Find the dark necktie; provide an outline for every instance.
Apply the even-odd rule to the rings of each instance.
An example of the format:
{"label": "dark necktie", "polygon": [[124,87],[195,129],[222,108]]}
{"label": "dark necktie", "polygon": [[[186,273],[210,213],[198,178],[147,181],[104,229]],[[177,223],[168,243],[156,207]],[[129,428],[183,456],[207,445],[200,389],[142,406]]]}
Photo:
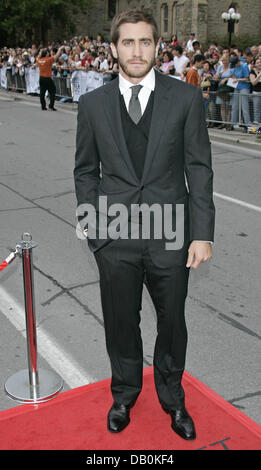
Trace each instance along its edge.
{"label": "dark necktie", "polygon": [[132,93],[132,95],[129,104],[129,115],[136,125],[137,124],[141,118],[142,114],[141,107],[139,100],[138,95],[142,87],[142,85],[136,85],[131,87]]}

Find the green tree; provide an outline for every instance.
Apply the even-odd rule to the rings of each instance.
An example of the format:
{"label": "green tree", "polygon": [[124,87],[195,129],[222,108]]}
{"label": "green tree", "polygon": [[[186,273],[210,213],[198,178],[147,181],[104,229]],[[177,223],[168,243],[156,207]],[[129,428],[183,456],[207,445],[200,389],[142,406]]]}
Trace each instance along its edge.
{"label": "green tree", "polygon": [[41,41],[45,42],[47,33],[53,22],[58,25],[63,27],[66,32],[74,32],[74,15],[79,12],[86,13],[88,7],[92,5],[92,0],[60,0],[0,0],[0,41],[1,45],[24,45],[28,42],[37,42]]}

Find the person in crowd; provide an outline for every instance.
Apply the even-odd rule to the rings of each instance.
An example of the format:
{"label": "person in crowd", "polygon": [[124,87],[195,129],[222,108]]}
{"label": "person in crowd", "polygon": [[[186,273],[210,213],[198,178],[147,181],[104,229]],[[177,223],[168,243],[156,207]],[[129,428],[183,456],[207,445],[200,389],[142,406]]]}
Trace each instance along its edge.
{"label": "person in crowd", "polygon": [[200,77],[199,72],[203,67],[203,63],[205,59],[204,55],[198,54],[194,56],[192,65],[186,75],[186,82],[196,86],[200,86]]}
{"label": "person in crowd", "polygon": [[103,73],[103,83],[105,84],[111,81],[111,75],[112,74],[108,73],[109,67],[107,58],[105,58],[105,53],[102,49],[99,53],[99,65],[98,70],[102,75]]}
{"label": "person in crowd", "polygon": [[56,111],[56,108],[54,107],[56,88],[54,83],[52,79],[52,67],[55,61],[62,53],[64,47],[60,47],[57,53],[50,55],[49,49],[41,49],[39,54],[36,60],[39,70],[40,97],[41,109],[46,111],[46,105],[45,94],[48,89],[49,97],[50,95],[50,100],[49,109]]}
{"label": "person in crowd", "polygon": [[100,61],[98,55],[98,53],[94,51],[93,50],[91,54],[92,58],[92,59],[90,67],[93,70],[98,71],[100,65]]}
{"label": "person in crowd", "polygon": [[173,56],[171,52],[167,50],[163,52],[163,62],[161,68],[162,73],[166,75],[174,74],[174,65]]}
{"label": "person in crowd", "polygon": [[98,34],[97,37],[96,41],[96,45],[99,49],[101,47],[103,43],[102,42],[102,38],[101,34]]}
{"label": "person in crowd", "polygon": [[159,56],[157,56],[155,60],[155,62],[154,69],[158,71],[159,72],[161,72],[161,68],[163,61],[161,57]]}
{"label": "person in crowd", "polygon": [[228,47],[225,47],[221,49],[222,55],[221,53],[221,57],[225,56],[226,54],[229,58],[230,50]]}
{"label": "person in crowd", "polygon": [[86,48],[85,50],[84,48],[83,54],[81,60],[81,64],[84,68],[88,69],[88,66],[91,65],[92,59],[91,53],[91,49],[90,48]]}
{"label": "person in crowd", "polygon": [[195,37],[195,33],[193,32],[191,32],[189,38],[189,39],[186,44],[186,50],[189,51],[193,52],[194,53],[193,41],[197,40],[196,39]]}
{"label": "person in crowd", "polygon": [[251,51],[252,54],[254,60],[255,59],[256,59],[259,54],[258,49],[259,48],[255,45],[254,45],[250,47]]}
{"label": "person in crowd", "polygon": [[212,59],[214,54],[219,53],[218,47],[216,42],[214,42],[210,44],[208,50],[206,51],[205,56],[206,60]]}
{"label": "person in crowd", "polygon": [[21,52],[23,52],[20,50],[22,49],[18,50],[15,58],[13,64],[13,74],[15,82],[15,87],[17,92],[22,93],[25,89],[26,87],[24,77],[25,72],[24,65],[24,59]]}
{"label": "person in crowd", "polygon": [[175,75],[181,78],[182,79],[184,79],[184,70],[189,62],[189,58],[187,56],[183,54],[183,49],[180,45],[176,45],[173,49],[174,65],[175,71]]}
{"label": "person in crowd", "polygon": [[176,46],[176,45],[180,45],[179,40],[178,42],[177,36],[175,33],[171,38],[171,39],[170,43],[172,48]]}
{"label": "person in crowd", "polygon": [[232,57],[230,60],[230,65],[233,69],[232,78],[236,86],[232,101],[231,126],[231,130],[233,130],[233,125],[239,122],[239,98],[241,102],[241,106],[244,122],[246,126],[250,126],[251,124],[249,105],[250,84],[249,77],[249,69],[246,65],[242,63],[239,57]]}
{"label": "person in crowd", "polygon": [[83,65],[83,61],[80,58],[79,54],[77,53],[76,53],[70,58],[69,56],[68,66],[69,64],[69,70],[71,71],[80,70],[84,70],[85,68],[85,62]]}
{"label": "person in crowd", "polygon": [[226,54],[221,57],[221,64],[217,69],[216,75],[213,77],[218,80],[219,85],[221,92],[219,93],[217,88],[216,105],[220,105],[220,110],[223,123],[218,125],[219,128],[225,128],[230,131],[231,129],[231,124],[227,124],[230,122],[231,110],[232,96],[233,89],[223,87],[227,84],[228,79],[232,77],[233,71],[230,67],[230,61],[229,56]]}
{"label": "person in crowd", "polygon": [[110,51],[107,55],[107,61],[108,67],[104,75],[104,82],[106,83],[114,79],[118,76],[119,69],[118,68],[118,63],[117,59],[115,59]]}
{"label": "person in crowd", "polygon": [[254,123],[256,124],[260,124],[261,122],[261,56],[257,56],[254,61],[254,64],[252,69],[250,72],[250,80],[252,87],[252,93],[253,107]]}
{"label": "person in crowd", "polygon": [[67,77],[69,71],[68,62],[68,55],[67,57],[66,55],[67,59],[63,56],[65,56],[65,54],[63,54],[58,58],[58,62],[57,69],[59,73],[59,76],[65,78]]}
{"label": "person in crowd", "polygon": [[193,42],[192,40],[193,53],[196,54],[201,54],[201,55],[203,54],[202,49],[198,40],[194,40]]}
{"label": "person in crowd", "polygon": [[8,56],[6,73],[7,79],[7,86],[8,90],[15,90],[15,82],[14,75],[15,65],[16,53],[15,49],[11,48],[9,51],[9,55]]}
{"label": "person in crowd", "polygon": [[252,69],[253,57],[251,50],[252,49],[248,47],[244,49],[243,54],[240,59],[241,62],[249,68],[249,72]]}
{"label": "person in crowd", "polygon": [[99,56],[98,54],[99,62],[99,66],[98,70],[101,72],[106,72],[108,69],[108,62],[106,58],[105,57],[105,53],[102,49],[100,52],[99,50]]}
{"label": "person in crowd", "polygon": [[209,100],[210,98],[210,93],[213,75],[213,70],[211,70],[211,65],[209,61],[205,60],[203,63],[203,69],[200,74],[200,85],[202,90],[205,110],[207,116]]}

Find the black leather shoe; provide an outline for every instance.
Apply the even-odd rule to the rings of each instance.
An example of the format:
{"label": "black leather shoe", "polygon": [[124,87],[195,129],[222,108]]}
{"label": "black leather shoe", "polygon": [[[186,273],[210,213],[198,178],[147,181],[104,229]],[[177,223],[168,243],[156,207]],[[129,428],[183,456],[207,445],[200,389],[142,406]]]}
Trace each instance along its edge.
{"label": "black leather shoe", "polygon": [[193,421],[189,414],[188,413],[185,407],[183,407],[183,408],[175,410],[168,410],[164,408],[164,410],[170,414],[172,419],[172,423],[171,427],[178,435],[184,439],[188,440],[192,440],[196,438],[196,433]]}
{"label": "black leather shoe", "polygon": [[114,402],[108,414],[107,423],[108,430],[113,433],[118,433],[120,432],[129,424],[130,420],[129,415],[130,411],[130,407],[126,405],[120,404]]}

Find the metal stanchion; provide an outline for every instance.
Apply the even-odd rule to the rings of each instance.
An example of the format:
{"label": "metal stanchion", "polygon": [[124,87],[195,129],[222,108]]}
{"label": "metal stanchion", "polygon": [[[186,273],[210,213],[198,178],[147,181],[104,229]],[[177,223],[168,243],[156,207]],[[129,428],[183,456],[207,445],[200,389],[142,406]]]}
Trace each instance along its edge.
{"label": "metal stanchion", "polygon": [[16,248],[22,253],[22,257],[24,284],[25,314],[26,318],[27,351],[28,359],[28,369],[17,372],[8,379],[5,384],[5,390],[9,397],[17,401],[24,403],[39,403],[44,402],[53,398],[60,392],[63,386],[63,380],[54,372],[50,370],[40,369],[37,368],[37,345],[36,324],[35,313],[34,290],[32,256],[32,250],[37,244],[32,241],[32,236],[28,233],[24,233],[22,237],[22,241],[18,243]]}

